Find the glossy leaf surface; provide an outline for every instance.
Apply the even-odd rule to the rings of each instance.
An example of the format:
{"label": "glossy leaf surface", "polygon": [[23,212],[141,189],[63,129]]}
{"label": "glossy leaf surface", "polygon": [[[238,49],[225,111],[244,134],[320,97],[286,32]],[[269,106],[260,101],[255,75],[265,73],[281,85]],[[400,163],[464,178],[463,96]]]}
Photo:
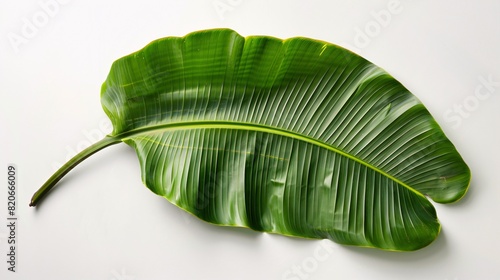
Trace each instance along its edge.
{"label": "glossy leaf surface", "polygon": [[262,36],[242,37],[232,30],[218,29],[191,33],[184,37],[169,37],[152,42],[142,50],[115,61],[102,89],[102,103],[115,128],[105,141],[112,144],[122,141],[135,148],[140,161],[143,181],[150,190],[202,219],[215,224],[248,227],[255,230],[309,238],[327,238],[339,243],[393,250],[414,250],[426,246],[437,237],[441,228],[434,208],[426,196],[440,203],[452,203],[464,196],[470,181],[470,171],[454,147],[419,100],[384,70],[355,54],[335,45],[305,38],[293,38],[285,40]]}

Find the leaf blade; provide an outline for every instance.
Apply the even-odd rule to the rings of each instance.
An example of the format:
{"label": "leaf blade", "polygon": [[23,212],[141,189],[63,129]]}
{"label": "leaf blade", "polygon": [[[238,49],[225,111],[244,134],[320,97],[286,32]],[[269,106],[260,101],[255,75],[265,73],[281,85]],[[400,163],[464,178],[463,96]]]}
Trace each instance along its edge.
{"label": "leaf blade", "polygon": [[[315,238],[328,237],[340,243],[379,247],[390,250],[408,250],[423,247],[436,237],[440,229],[434,209],[423,194],[440,203],[450,203],[461,198],[467,190],[470,182],[470,171],[457,151],[419,100],[384,70],[356,55],[335,45],[305,38],[278,39],[264,36],[242,37],[232,30],[223,29],[191,33],[182,38],[170,37],[153,42],[140,51],[115,62],[101,93],[103,106],[114,125],[113,136],[121,138],[136,149],[142,165],[151,162],[169,166],[166,171],[149,180],[153,167],[143,168],[145,183],[149,188],[203,219],[215,223],[250,227],[254,229]],[[217,146],[214,136],[231,148],[249,140],[241,131],[254,134],[253,146],[244,148],[254,154],[259,149],[274,151],[287,150],[287,145],[302,147],[308,156],[294,158],[292,169],[286,171],[285,181],[298,183],[275,201],[282,209],[273,209],[274,204],[260,197],[267,195],[273,197],[274,184],[284,181],[281,175],[262,181],[262,177],[273,172],[271,160],[248,162],[233,152],[230,156],[217,153],[227,148]],[[170,158],[165,156],[148,159],[148,153],[140,152],[147,146],[144,141],[156,144],[153,154],[163,154],[163,150],[178,149],[183,145],[168,147],[163,145],[173,140],[156,134],[180,133],[199,129],[206,131],[226,131],[208,136],[202,133],[196,144],[198,150],[188,153],[177,151],[169,156],[182,159],[183,169],[178,170],[166,163]],[[317,217],[312,228],[299,226],[325,211],[315,208],[304,214],[296,205],[315,204],[332,206],[331,218],[337,214],[338,224]],[[237,183],[218,177],[232,169],[226,164],[237,161],[236,166],[263,166],[261,171],[251,170],[249,179],[240,169]],[[319,186],[326,180],[341,188],[328,202],[321,193],[308,188]],[[221,205],[231,205],[230,213],[241,213],[241,197],[245,198],[245,214],[218,220]],[[220,200],[218,206],[206,213],[192,207],[210,203],[213,192]],[[327,164],[331,159],[343,168],[328,170],[315,166],[315,158]],[[185,189],[178,189],[173,197],[162,187],[175,185],[182,181]],[[259,182],[260,186],[248,190],[240,185],[243,177],[250,186]],[[283,143],[268,146],[264,140],[276,137]],[[203,167],[189,159],[192,155],[206,163]],[[326,155],[334,154],[335,158],[326,159],[317,155],[319,149]],[[240,198],[239,202],[226,203],[231,194]],[[227,190],[232,186],[240,191],[236,195]],[[316,227],[327,224],[328,230],[322,232]],[[148,140],[152,133],[162,141]],[[308,174],[312,167],[316,176]],[[360,187],[370,182],[372,187]],[[384,185],[385,189],[375,189],[379,185]],[[370,238],[362,237],[370,231]]]}

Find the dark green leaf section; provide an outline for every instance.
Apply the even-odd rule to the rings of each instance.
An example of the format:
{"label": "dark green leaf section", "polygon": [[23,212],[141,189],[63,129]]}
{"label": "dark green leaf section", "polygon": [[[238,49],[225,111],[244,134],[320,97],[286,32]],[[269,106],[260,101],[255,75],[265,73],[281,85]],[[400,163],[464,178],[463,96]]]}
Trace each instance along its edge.
{"label": "dark green leaf section", "polygon": [[435,239],[440,227],[433,207],[426,198],[418,195],[368,167],[339,154],[309,143],[289,137],[250,130],[228,129],[189,129],[147,133],[124,140],[136,149],[141,161],[143,180],[153,191],[204,220],[217,224],[249,227],[255,230],[312,238],[328,238],[340,243],[397,250],[412,250],[426,245]]}
{"label": "dark green leaf section", "polygon": [[243,38],[232,30],[218,29],[192,33],[184,37],[169,37],[152,42],[142,50],[115,61],[102,89],[102,105],[115,126],[111,137],[122,139],[137,149],[142,164],[144,181],[150,189],[203,219],[214,223],[245,226],[260,230],[307,237],[327,237],[342,243],[396,250],[416,249],[429,243],[440,230],[435,211],[423,195],[427,195],[437,202],[446,203],[458,200],[466,193],[470,180],[470,171],[454,147],[419,100],[384,70],[343,48],[324,42],[303,38],[279,39],[261,36]]}

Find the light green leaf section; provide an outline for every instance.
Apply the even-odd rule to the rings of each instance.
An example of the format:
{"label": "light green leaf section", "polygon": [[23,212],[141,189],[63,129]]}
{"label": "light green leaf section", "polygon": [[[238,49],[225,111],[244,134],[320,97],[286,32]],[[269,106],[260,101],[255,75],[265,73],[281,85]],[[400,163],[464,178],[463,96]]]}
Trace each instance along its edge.
{"label": "light green leaf section", "polygon": [[293,38],[285,40],[262,36],[243,37],[229,29],[216,29],[191,33],[184,37],[169,37],[152,42],[143,49],[114,62],[109,75],[102,87],[101,104],[115,126],[108,142],[123,141],[135,148],[140,161],[143,181],[149,189],[185,210],[208,222],[221,225],[248,227],[255,230],[309,238],[327,238],[339,243],[393,250],[414,250],[426,246],[436,238],[441,228],[434,208],[426,196],[440,203],[455,202],[466,193],[470,180],[470,171],[459,154],[421,102],[387,72],[354,53],[332,44],[305,38]]}

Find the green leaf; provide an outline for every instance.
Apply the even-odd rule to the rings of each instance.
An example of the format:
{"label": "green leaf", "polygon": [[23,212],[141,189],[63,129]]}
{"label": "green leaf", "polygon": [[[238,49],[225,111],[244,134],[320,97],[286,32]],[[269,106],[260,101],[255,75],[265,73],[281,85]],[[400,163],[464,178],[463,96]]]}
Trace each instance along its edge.
{"label": "green leaf", "polygon": [[285,40],[262,36],[242,37],[232,30],[218,29],[191,33],[184,37],[169,37],[154,41],[141,50],[114,62],[108,77],[102,87],[101,98],[103,108],[113,123],[114,130],[110,135],[75,157],[51,177],[34,196],[31,205],[35,205],[66,173],[83,159],[102,148],[123,141],[135,149],[140,161],[143,182],[150,190],[183,209],[210,223],[251,228],[255,230],[309,238],[329,238],[337,243],[402,251],[419,249],[433,241],[439,233],[440,225],[434,208],[426,196],[439,203],[452,203],[464,195],[470,183],[470,171],[461,157],[422,103],[388,73],[360,56],[333,44],[305,38],[293,38]]}

